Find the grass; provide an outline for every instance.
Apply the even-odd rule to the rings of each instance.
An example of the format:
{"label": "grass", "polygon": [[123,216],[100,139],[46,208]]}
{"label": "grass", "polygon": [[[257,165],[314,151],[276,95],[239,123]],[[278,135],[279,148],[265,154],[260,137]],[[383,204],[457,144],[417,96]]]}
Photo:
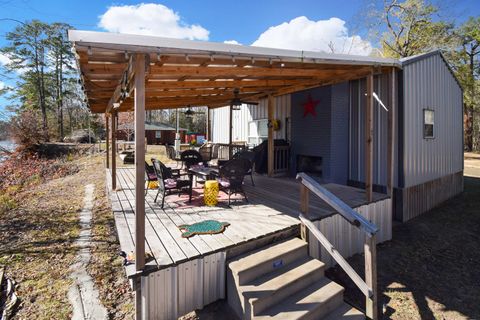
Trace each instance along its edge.
{"label": "grass", "polygon": [[78,215],[83,206],[84,186],[88,183],[94,183],[96,187],[93,230],[95,245],[92,249],[93,258],[91,272],[100,290],[102,301],[107,308],[111,319],[126,319],[133,318],[133,306],[128,284],[121,264],[122,260],[117,254],[118,247],[112,222],[112,215],[105,196],[105,179],[103,163],[103,157],[95,156],[84,156],[70,159],[73,165],[77,165],[80,169],[77,173],[19,190],[8,195],[7,203],[15,202],[8,209],[0,210],[0,265],[6,266],[7,276],[13,278],[18,284],[16,292],[21,302],[16,311],[14,319],[71,319],[72,308],[66,296],[71,283],[69,266],[74,263],[77,251],[73,244],[79,233]]}
{"label": "grass", "polygon": [[[378,246],[377,253],[377,263],[379,298],[379,305],[385,310],[384,319],[480,319],[480,313],[480,257],[477,252],[480,247],[480,187],[480,156],[478,162],[465,172],[478,175],[465,177],[465,192],[435,209],[403,224],[396,225],[393,229],[393,240]],[[345,298],[355,305],[364,308],[365,302],[363,296],[342,270],[337,267],[327,273],[347,288]],[[357,255],[348,260],[362,277],[364,266],[363,256]]]}

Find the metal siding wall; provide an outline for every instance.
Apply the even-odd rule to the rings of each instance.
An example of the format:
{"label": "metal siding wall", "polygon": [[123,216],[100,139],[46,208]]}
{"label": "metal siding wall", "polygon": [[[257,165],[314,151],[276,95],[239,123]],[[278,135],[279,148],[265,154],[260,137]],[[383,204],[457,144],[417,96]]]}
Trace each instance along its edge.
{"label": "metal siding wall", "polygon": [[[259,106],[242,104],[241,110],[233,111],[233,118],[232,141],[248,141],[248,123],[253,120],[268,119],[267,99],[263,99],[259,101]],[[212,141],[215,143],[228,143],[229,125],[229,107],[217,108],[212,110]],[[284,95],[275,98],[275,106],[274,117],[282,122],[281,123],[280,130],[274,132],[274,139],[285,139],[286,125],[285,119],[290,118],[291,100],[290,95]]]}
{"label": "metal siding wall", "polygon": [[[365,236],[363,232],[353,226],[337,213],[327,218],[314,222],[315,226],[320,230],[338,251],[346,258],[350,257],[358,253],[364,253],[364,248]],[[389,198],[353,209],[379,227],[379,231],[377,234],[377,244],[387,241],[392,240],[392,200]],[[310,232],[309,237],[309,254],[314,258],[319,259],[326,264],[327,268],[334,266],[336,262]]]}
{"label": "metal siding wall", "polygon": [[200,309],[209,304],[217,300],[225,298],[225,268],[226,252],[219,252],[197,259],[187,261],[179,265],[151,273],[147,276],[141,278],[142,294],[144,301],[143,319],[162,320],[172,320],[177,318],[196,309]]}
{"label": "metal siding wall", "polygon": [[[463,127],[462,92],[440,55],[434,55],[405,66],[403,71],[404,77],[403,83],[404,87],[404,152],[403,159],[404,163],[405,187],[417,185],[463,170]],[[423,139],[423,111],[426,107],[435,111],[434,139]]]}
{"label": "metal siding wall", "polygon": [[347,82],[332,86],[332,95],[331,134],[331,139],[332,139],[330,148],[331,150],[331,181],[340,184],[346,184],[348,179],[348,157],[349,151],[348,147],[349,141],[349,86]]}
{"label": "metal siding wall", "polygon": [[[322,178],[327,180],[331,178],[331,172],[330,168],[331,164],[331,120],[332,107],[331,100],[331,86],[325,86],[309,90],[298,92],[292,95],[292,157],[292,170],[296,170],[296,155],[302,155],[322,157]],[[307,101],[309,94],[315,100],[319,100],[319,104],[315,107],[316,113],[315,118],[310,114],[303,118],[303,104]]]}
{"label": "metal siding wall", "polygon": [[[365,167],[364,163],[365,159],[365,136],[366,80],[362,79],[350,82],[350,115],[351,119],[350,123],[349,160],[349,180],[365,182]],[[373,183],[379,185],[386,185],[387,181],[387,147],[388,113],[375,100],[373,118],[374,116],[374,160]],[[389,102],[389,79],[387,75],[383,75],[374,77],[374,90],[388,108]]]}

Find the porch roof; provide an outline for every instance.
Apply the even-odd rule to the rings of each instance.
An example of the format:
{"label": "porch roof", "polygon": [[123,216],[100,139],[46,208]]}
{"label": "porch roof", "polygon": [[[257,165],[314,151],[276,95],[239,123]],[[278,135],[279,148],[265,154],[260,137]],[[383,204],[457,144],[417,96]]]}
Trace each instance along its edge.
{"label": "porch roof", "polygon": [[239,90],[239,98],[254,101],[269,95],[278,96],[319,86],[337,83],[364,77],[373,72],[378,73],[384,72],[392,67],[401,67],[401,63],[395,59],[266,48],[209,42],[173,39],[159,37],[71,30],[68,37],[73,43],[76,54],[85,92],[91,111],[95,113],[110,112],[114,103],[122,102],[118,111],[131,111],[134,106],[132,90],[134,74],[133,65],[135,54],[146,54],[145,106],[147,110],[183,107],[189,105],[215,107],[229,105],[234,96],[234,88]]}

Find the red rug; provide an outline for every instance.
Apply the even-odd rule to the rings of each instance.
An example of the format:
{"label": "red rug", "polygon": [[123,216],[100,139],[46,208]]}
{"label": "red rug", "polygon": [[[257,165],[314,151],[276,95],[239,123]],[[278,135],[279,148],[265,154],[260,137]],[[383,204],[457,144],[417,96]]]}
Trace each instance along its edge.
{"label": "red rug", "polygon": [[[192,193],[192,200],[193,201],[189,202],[189,196],[183,192],[180,196],[177,194],[168,195],[165,199],[166,203],[170,206],[174,208],[179,208],[181,209],[205,206],[204,202],[203,191],[203,186],[199,184],[198,186],[193,188]],[[218,197],[217,196],[218,202],[216,207],[228,207],[228,195],[220,190]],[[244,196],[241,194],[235,194],[231,196],[231,205],[238,205],[246,203]]]}

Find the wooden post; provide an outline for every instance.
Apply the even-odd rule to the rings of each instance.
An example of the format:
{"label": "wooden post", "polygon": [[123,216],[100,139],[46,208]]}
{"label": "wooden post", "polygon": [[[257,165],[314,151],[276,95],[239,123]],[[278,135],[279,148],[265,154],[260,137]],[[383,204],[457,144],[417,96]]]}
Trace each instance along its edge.
{"label": "wooden post", "polygon": [[111,130],[112,130],[111,134],[112,138],[111,155],[111,165],[112,163],[111,172],[112,186],[112,190],[116,190],[116,155],[117,151],[116,132],[116,117],[117,115],[115,111],[113,111],[111,117]]}
{"label": "wooden post", "polygon": [[[144,192],[145,158],[145,56],[142,54],[136,54],[134,62],[135,77],[134,80],[134,111],[135,133],[135,267],[137,271],[143,270],[145,265],[145,196]],[[142,310],[141,287],[136,289],[136,318],[141,319]]]}
{"label": "wooden post", "polygon": [[231,159],[233,154],[232,145],[233,124],[233,107],[234,106],[230,105],[229,110],[229,141],[228,145],[229,151],[229,160]]}
{"label": "wooden post", "polygon": [[389,197],[393,196],[394,165],[395,135],[395,129],[396,91],[396,72],[394,66],[391,71],[390,77],[391,85],[389,99],[390,104],[388,115],[387,147],[388,148],[387,152],[387,193]]}
{"label": "wooden post", "polygon": [[369,204],[373,199],[373,128],[373,81],[374,83],[373,72],[367,76],[367,101],[366,106],[365,129],[365,179],[366,197]]}
{"label": "wooden post", "polygon": [[377,281],[376,258],[376,238],[374,234],[370,237],[366,236],[366,241],[364,246],[365,258],[365,281],[368,287],[371,288],[373,294],[372,297],[366,297],[366,316],[371,319],[375,320],[378,319],[378,310]]}
{"label": "wooden post", "polygon": [[210,107],[207,107],[206,120],[206,140],[209,141],[211,140],[211,126],[210,111]]}
{"label": "wooden post", "polygon": [[[300,197],[300,210],[305,217],[308,217],[309,205],[309,189],[302,183],[301,182]],[[309,239],[309,231],[307,227],[302,222],[301,227],[301,238],[308,243]]]}
{"label": "wooden post", "polygon": [[109,129],[109,123],[108,114],[105,114],[106,133],[105,137],[106,145],[106,167],[107,169],[110,168],[110,164],[109,153],[110,152],[109,147],[109,134],[110,136]]}
{"label": "wooden post", "polygon": [[268,171],[268,177],[272,177],[274,173],[274,146],[273,127],[272,123],[274,115],[274,98],[271,94],[268,97]]}

